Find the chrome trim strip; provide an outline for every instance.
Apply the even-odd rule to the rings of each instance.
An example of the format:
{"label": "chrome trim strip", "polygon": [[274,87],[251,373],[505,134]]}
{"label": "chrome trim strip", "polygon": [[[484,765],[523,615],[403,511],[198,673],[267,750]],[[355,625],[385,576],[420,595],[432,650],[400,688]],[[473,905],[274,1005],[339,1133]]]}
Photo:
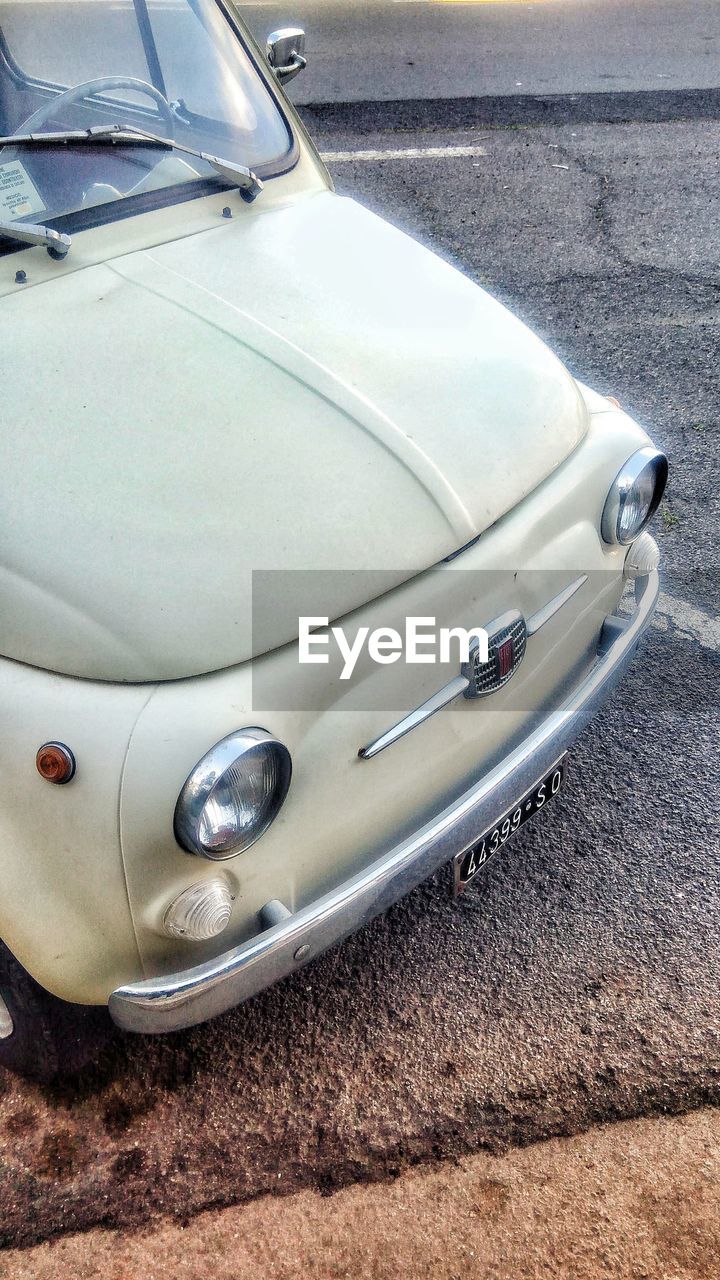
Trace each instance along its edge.
{"label": "chrome trim strip", "polygon": [[[460,676],[456,677],[410,713],[375,739],[358,750],[358,757],[366,760],[372,758],[423,723],[438,711],[463,694],[470,687],[470,677],[466,672],[466,663]],[[536,634],[572,597],[589,578],[585,573],[576,579],[553,598],[525,623],[527,636]],[[490,636],[513,617],[522,617],[515,611],[510,611],[486,625],[485,629]]]}
{"label": "chrome trim strip", "polygon": [[411,713],[366,746],[359,749],[358,756],[362,759],[370,759],[408,733],[465,692],[470,682],[467,676],[459,675],[439,690]]}
{"label": "chrome trim strip", "polygon": [[588,574],[582,574],[553,598],[543,607],[527,619],[526,623],[527,635],[531,636],[537,633],[576,593],[588,579]]}
{"label": "chrome trim strip", "polygon": [[277,925],[208,962],[182,972],[129,984],[111,993],[108,1007],[115,1023],[129,1031],[159,1033],[193,1025],[217,1015],[264,989],[368,922],[471,844],[522,796],[574,740],[614,688],[630,662],[637,642],[649,626],[659,592],[659,576],[656,570],[644,578],[635,611],[608,640],[606,649],[564,702],[548,714],[522,742],[449,807],[426,823],[421,829],[381,855],[363,871]]}

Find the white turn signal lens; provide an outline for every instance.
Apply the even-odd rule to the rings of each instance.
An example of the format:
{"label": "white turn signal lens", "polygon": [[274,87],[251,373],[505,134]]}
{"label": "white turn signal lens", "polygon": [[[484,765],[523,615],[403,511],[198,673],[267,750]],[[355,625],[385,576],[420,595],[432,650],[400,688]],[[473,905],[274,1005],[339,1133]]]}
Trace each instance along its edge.
{"label": "white turn signal lens", "polygon": [[170,936],[195,941],[209,940],[224,931],[230,920],[233,898],[228,885],[222,879],[212,879],[192,886],[182,892],[167,908],[163,922],[164,932]]}
{"label": "white turn signal lens", "polygon": [[660,553],[658,545],[649,533],[643,532],[631,546],[627,554],[624,569],[625,577],[631,579],[645,576],[659,568],[660,558]]}

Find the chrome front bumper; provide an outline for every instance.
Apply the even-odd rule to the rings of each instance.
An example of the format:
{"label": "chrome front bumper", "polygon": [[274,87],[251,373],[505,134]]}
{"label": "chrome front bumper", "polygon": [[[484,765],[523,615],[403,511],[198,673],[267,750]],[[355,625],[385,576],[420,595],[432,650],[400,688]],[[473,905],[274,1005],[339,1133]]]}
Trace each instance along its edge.
{"label": "chrome front bumper", "polygon": [[636,583],[636,608],[629,619],[607,618],[600,641],[596,663],[563,703],[551,712],[515,750],[455,802],[411,836],[382,855],[366,869],[300,911],[213,960],[181,972],[130,984],[113,991],[109,1001],[110,1015],[125,1030],[148,1033],[166,1032],[201,1023],[244,1001],[303,965],[378,915],[458,853],[464,851],[543,776],[594,715],[628,668],[636,645],[650,623],[659,592],[659,573],[653,572]]}

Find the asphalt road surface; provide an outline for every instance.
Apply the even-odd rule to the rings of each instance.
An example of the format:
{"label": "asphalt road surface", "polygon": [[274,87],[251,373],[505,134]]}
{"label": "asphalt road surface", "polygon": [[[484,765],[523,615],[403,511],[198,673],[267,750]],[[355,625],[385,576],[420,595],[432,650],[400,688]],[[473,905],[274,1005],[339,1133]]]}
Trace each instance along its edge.
{"label": "asphalt road surface", "polygon": [[238,6],[254,35],[264,43],[268,34],[279,27],[301,25],[307,32],[308,67],[290,86],[290,95],[299,103],[411,98],[437,98],[482,95],[553,94],[717,88],[720,83],[720,6],[716,0],[279,0],[258,0]]}
{"label": "asphalt road surface", "polygon": [[[717,175],[720,123],[592,125],[436,130],[353,132],[351,111],[343,131],[324,131],[320,143],[329,152],[440,148],[440,156],[335,161],[337,185],[418,235],[514,306],[590,384],[615,394],[669,452],[673,475],[658,531],[667,572],[661,615],[629,678],[571,755],[569,786],[539,821],[523,829],[458,903],[451,899],[443,873],[356,936],[289,980],[208,1026],[161,1040],[117,1039],[86,1078],[48,1091],[0,1074],[0,1244],[23,1244],[71,1229],[142,1222],[160,1213],[185,1218],[199,1209],[310,1185],[329,1190],[353,1181],[392,1177],[406,1165],[578,1131],[601,1119],[686,1109],[720,1099],[718,991],[720,974],[718,544],[720,453],[717,353],[720,336],[720,242],[717,236]],[[459,145],[475,154],[441,154]]]}

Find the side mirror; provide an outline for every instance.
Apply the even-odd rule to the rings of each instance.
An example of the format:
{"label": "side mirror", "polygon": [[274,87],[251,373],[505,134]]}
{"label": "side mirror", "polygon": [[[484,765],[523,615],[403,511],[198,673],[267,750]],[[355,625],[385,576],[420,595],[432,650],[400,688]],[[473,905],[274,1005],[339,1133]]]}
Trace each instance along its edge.
{"label": "side mirror", "polygon": [[305,49],[305,32],[299,28],[284,28],[272,33],[267,39],[266,52],[269,63],[281,83],[285,84],[295,77],[306,66]]}

